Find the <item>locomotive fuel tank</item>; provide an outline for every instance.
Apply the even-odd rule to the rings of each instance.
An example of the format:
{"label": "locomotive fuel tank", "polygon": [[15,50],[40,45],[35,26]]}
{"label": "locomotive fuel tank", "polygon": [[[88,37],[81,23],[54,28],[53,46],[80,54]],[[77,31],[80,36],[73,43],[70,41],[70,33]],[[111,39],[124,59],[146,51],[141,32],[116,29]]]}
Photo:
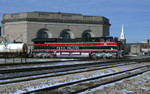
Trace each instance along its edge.
{"label": "locomotive fuel tank", "polygon": [[4,42],[0,43],[0,53],[26,53],[27,51],[27,44],[19,42],[7,42],[3,43]]}

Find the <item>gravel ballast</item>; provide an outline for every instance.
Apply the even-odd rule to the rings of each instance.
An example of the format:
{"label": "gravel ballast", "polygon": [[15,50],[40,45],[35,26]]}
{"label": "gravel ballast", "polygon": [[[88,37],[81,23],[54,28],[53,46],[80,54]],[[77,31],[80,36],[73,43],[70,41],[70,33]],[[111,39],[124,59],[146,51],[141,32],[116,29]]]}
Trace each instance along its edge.
{"label": "gravel ballast", "polygon": [[[148,65],[150,64],[150,63],[139,63],[141,64],[136,64],[123,66],[117,67],[106,69],[93,71],[81,73],[68,75],[55,77],[41,79],[30,81],[17,83],[4,85],[0,85],[0,93],[12,93],[17,94],[22,93],[26,91],[29,91],[41,88],[43,88],[56,85],[65,83],[74,81],[88,78],[92,77],[96,77],[96,76],[108,74],[110,73],[122,71],[130,69],[141,66]],[[133,94],[135,92],[142,92],[142,89],[145,93],[150,90],[150,88],[148,88],[149,85],[150,87],[150,73],[148,72],[144,74],[139,76],[134,77],[130,79],[125,80],[119,83],[114,83],[107,86],[102,86],[96,89],[91,90],[87,90],[89,91],[83,93],[91,94],[104,93],[117,94],[122,94],[122,92],[131,92],[132,90]],[[139,84],[142,85],[140,82],[143,83],[143,86],[138,86]],[[146,89],[143,87],[148,87]],[[135,91],[138,89],[140,91]],[[130,80],[134,79],[133,80],[133,81]],[[144,81],[142,80],[145,79]],[[132,83],[135,82],[134,84]],[[144,83],[145,81],[145,85]],[[124,82],[125,81],[127,82]],[[135,86],[132,86],[133,85]],[[142,88],[139,88],[140,87]]]}

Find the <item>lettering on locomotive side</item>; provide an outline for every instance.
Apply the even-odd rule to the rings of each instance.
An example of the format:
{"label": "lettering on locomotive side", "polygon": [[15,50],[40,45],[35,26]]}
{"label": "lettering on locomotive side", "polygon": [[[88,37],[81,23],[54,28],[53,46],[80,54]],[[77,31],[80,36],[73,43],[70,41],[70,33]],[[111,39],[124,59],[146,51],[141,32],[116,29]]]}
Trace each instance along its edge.
{"label": "lettering on locomotive side", "polygon": [[68,46],[70,47],[56,47],[56,49],[78,49],[80,48],[76,46],[74,47]]}
{"label": "lettering on locomotive side", "polygon": [[56,49],[65,49],[65,47],[56,47]]}

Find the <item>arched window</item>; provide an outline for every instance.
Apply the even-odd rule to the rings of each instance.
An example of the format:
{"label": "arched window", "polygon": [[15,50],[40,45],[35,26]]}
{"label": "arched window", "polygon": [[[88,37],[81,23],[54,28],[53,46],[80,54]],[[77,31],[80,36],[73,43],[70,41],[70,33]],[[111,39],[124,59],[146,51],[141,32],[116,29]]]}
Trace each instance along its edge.
{"label": "arched window", "polygon": [[43,28],[45,29],[40,29],[37,33],[37,38],[48,38],[52,37],[51,33],[47,30],[49,29],[47,29]]}
{"label": "arched window", "polygon": [[85,30],[82,34],[82,38],[89,38],[94,37],[94,34],[90,31],[92,30]]}
{"label": "arched window", "polygon": [[86,32],[88,33],[83,34],[82,38],[91,38],[91,37],[90,33]]}
{"label": "arched window", "polygon": [[48,38],[48,36],[47,32],[42,31],[37,33],[37,38]]}
{"label": "arched window", "polygon": [[70,39],[70,34],[68,32],[64,32],[62,33],[61,33],[60,37],[64,39]]}
{"label": "arched window", "polygon": [[69,39],[74,38],[74,36],[72,32],[68,29],[63,30],[60,34],[60,38],[65,39]]}

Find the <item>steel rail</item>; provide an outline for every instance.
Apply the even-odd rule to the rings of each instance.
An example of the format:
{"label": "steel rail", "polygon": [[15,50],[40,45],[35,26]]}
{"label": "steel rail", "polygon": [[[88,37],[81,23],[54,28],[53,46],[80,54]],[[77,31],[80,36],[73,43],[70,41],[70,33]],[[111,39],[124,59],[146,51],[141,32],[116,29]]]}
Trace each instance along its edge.
{"label": "steel rail", "polygon": [[[74,70],[79,70],[77,71],[73,72],[75,71],[71,72],[69,72],[73,70],[72,69],[70,70],[60,71],[58,72],[63,72],[58,74],[52,75],[47,75],[45,74],[49,74],[54,72],[45,73],[43,73],[32,75],[26,75],[13,77],[5,78],[2,79],[2,77],[0,80],[4,80],[1,82],[0,81],[0,85],[12,83],[15,83],[25,81],[36,80],[37,79],[46,78],[60,76],[68,75],[73,74],[86,72],[100,70],[109,68],[118,67],[126,65],[136,64],[138,63],[121,63],[123,64],[118,63],[114,65],[114,62],[113,64],[109,64],[109,66],[105,65],[101,66],[102,67],[96,66],[94,66],[94,69],[82,70],[80,72],[79,68],[73,69]],[[28,78],[22,79],[25,77],[29,77],[31,78]],[[47,76],[41,76],[39,75],[44,75],[44,74]],[[39,76],[37,77],[32,77],[33,76]],[[69,73],[66,73],[67,71]],[[17,80],[13,80],[16,79],[17,78]],[[63,73],[64,71],[65,73]],[[8,80],[10,81],[7,81]]]}
{"label": "steel rail", "polygon": [[[45,88],[31,91],[23,93],[26,94],[35,93],[43,91],[49,91],[56,90],[56,89],[71,85],[72,85],[85,82],[87,81],[91,81],[96,80],[107,77],[116,75],[132,71],[144,68],[150,67],[150,65],[145,65],[147,66],[143,66],[127,70],[114,73],[112,73],[105,75],[95,77],[87,79],[76,81],[68,83],[58,85]],[[127,78],[132,77],[136,75],[141,74],[145,72],[150,71],[150,69],[149,69],[136,73],[133,74],[131,73],[125,77],[116,79],[105,83],[99,84],[98,85],[86,88],[72,92],[69,93],[73,94],[77,94],[76,93],[84,91],[90,88],[92,88],[102,85],[110,83],[121,80]]]}
{"label": "steel rail", "polygon": [[[23,68],[9,69],[4,69],[0,70],[0,74],[9,73],[19,72],[23,72],[32,71],[30,70],[35,71],[42,70],[55,69],[64,68],[68,67],[83,66],[87,65],[90,66],[102,63],[106,63],[119,62],[135,61],[139,62],[141,62],[145,61],[143,62],[150,61],[150,59],[131,59],[125,60],[127,59],[121,59],[121,60],[107,61],[102,62],[98,61],[100,62],[91,63],[77,64],[69,65],[65,65],[51,66],[39,67],[27,68]],[[73,60],[72,62],[74,62]]]}

